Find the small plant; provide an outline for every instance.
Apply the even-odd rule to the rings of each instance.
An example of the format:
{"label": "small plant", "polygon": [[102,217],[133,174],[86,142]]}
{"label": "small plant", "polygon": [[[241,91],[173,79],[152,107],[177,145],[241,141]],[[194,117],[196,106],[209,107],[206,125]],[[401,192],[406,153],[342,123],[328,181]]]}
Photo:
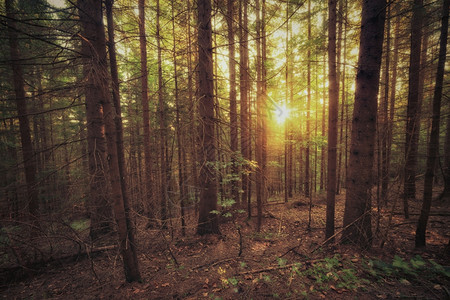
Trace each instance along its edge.
{"label": "small plant", "polygon": [[278,257],[277,260],[279,266],[282,267],[286,266],[287,260],[283,258]]}
{"label": "small plant", "polygon": [[80,232],[85,230],[89,228],[89,220],[87,219],[81,219],[71,222],[70,227],[76,231],[78,231]]}

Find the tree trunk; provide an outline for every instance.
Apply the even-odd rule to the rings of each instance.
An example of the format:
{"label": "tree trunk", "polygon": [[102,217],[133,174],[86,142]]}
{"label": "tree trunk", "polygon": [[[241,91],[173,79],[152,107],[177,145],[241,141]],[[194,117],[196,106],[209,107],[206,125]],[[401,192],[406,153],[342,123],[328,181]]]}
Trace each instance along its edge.
{"label": "tree trunk", "polygon": [[[310,137],[310,127],[311,119],[310,121],[311,99],[311,50],[309,45],[307,52],[307,102],[306,107],[307,105],[306,112],[306,133],[305,140],[306,138],[305,149],[305,182],[304,189],[305,197],[310,197]],[[307,38],[309,42],[311,38],[311,5],[310,0],[308,0],[308,27]]]}
{"label": "tree trunk", "polygon": [[364,0],[362,7],[362,13],[360,47],[356,80],[355,104],[352,123],[351,140],[351,145],[347,178],[347,188],[344,218],[344,224],[343,241],[348,241],[363,247],[370,247],[372,242],[371,215],[371,198],[372,176],[376,131],[377,101],[381,62],[386,2],[382,0]]}
{"label": "tree trunk", "polygon": [[20,136],[22,147],[22,154],[25,172],[25,176],[27,192],[27,206],[30,219],[34,225],[39,226],[38,217],[39,219],[39,207],[38,190],[36,186],[36,161],[31,138],[30,126],[27,111],[27,107],[25,91],[25,85],[22,68],[20,64],[20,55],[18,43],[18,39],[16,25],[16,17],[14,13],[13,2],[12,0],[5,0],[5,8],[7,16],[8,36],[10,51],[11,65],[13,73],[13,82],[15,94],[15,100],[19,123]]}
{"label": "tree trunk", "polygon": [[450,115],[448,115],[447,118],[446,131],[444,149],[444,162],[443,169],[444,185],[444,189],[442,193],[440,194],[439,199],[446,200],[444,201],[449,201],[450,197]]}
{"label": "tree trunk", "polygon": [[[390,93],[389,109],[387,118],[388,118],[387,136],[386,155],[386,168],[385,172],[387,177],[385,182],[387,191],[389,186],[390,168],[391,156],[391,152],[393,137],[394,114],[395,110],[396,87],[397,81],[397,67],[399,55],[400,33],[400,23],[401,17],[399,13],[399,4],[395,8],[396,15],[395,22],[395,31],[394,46],[392,61],[393,70],[392,71],[392,77],[390,83],[391,86]],[[385,201],[387,202],[388,194],[386,191],[386,197]]]}
{"label": "tree trunk", "polygon": [[[289,177],[289,166],[293,167],[292,166],[292,161],[289,161],[289,125],[287,120],[285,120],[284,129],[284,200],[287,204],[288,201],[289,185],[290,178]],[[289,0],[286,4],[286,26],[285,49],[285,107],[287,108],[289,103],[288,98],[289,100]]]}
{"label": "tree trunk", "polygon": [[404,185],[404,190],[403,201],[405,218],[409,218],[408,199],[415,199],[416,192],[415,183],[417,160],[418,145],[420,118],[419,92],[421,52],[423,13],[423,0],[414,0],[413,13],[411,24],[411,46],[409,72],[409,84],[406,129],[405,156]]}
{"label": "tree trunk", "polygon": [[144,169],[145,195],[144,202],[145,212],[148,218],[154,218],[149,220],[148,225],[153,225],[155,216],[153,197],[153,190],[152,181],[153,173],[152,168],[150,123],[149,114],[148,83],[147,52],[147,48],[146,43],[147,43],[145,25],[145,0],[139,0],[138,4],[139,16],[139,30],[140,52],[141,93],[142,115],[144,142]]}
{"label": "tree trunk", "polygon": [[[117,195],[115,205],[115,214],[119,229],[120,248],[124,261],[124,265],[126,280],[129,282],[141,280],[136,250],[135,235],[135,230],[130,215],[129,191],[126,180],[128,176],[125,166],[125,155],[123,141],[123,129],[120,100],[118,71],[117,66],[117,61],[116,57],[114,25],[112,9],[114,0],[105,0],[108,31],[108,43],[110,64],[112,87],[112,99],[115,110],[111,112],[107,119],[111,124],[109,124],[109,130],[115,131],[115,143],[116,147],[114,147],[114,136],[111,134],[109,146],[113,154],[117,148],[117,166],[118,172],[114,176],[119,176],[122,199],[121,201]],[[114,127],[112,127],[112,120],[108,119],[114,116]],[[115,164],[111,157],[111,164]]]}
{"label": "tree trunk", "polygon": [[[193,79],[194,75],[192,57],[194,53],[192,49],[192,36],[191,27],[194,26],[187,26],[188,46],[187,60],[188,78],[188,85],[187,90],[188,94],[189,106],[190,128],[196,128],[197,110],[195,103],[194,96],[194,92],[195,88]],[[193,195],[195,202],[195,208],[196,214],[198,211],[198,199],[199,195],[198,190],[199,190],[198,175],[198,168],[197,163],[202,160],[199,156],[197,147],[198,137],[198,133],[196,130],[192,130],[190,138],[191,170],[193,181],[194,190]],[[187,0],[187,18],[186,22],[190,25],[191,11],[191,0]]]}
{"label": "tree trunk", "polygon": [[256,0],[255,11],[256,9],[256,50],[257,54],[256,65],[257,80],[256,119],[256,139],[255,152],[257,164],[258,164],[256,173],[257,219],[257,231],[261,231],[262,219],[262,206],[266,199],[265,170],[266,169],[265,162],[265,151],[264,147],[265,141],[264,125],[265,125],[264,116],[266,107],[265,103],[264,72],[264,35],[262,11],[261,5],[259,0]]}
{"label": "tree trunk", "polygon": [[177,42],[175,28],[175,0],[171,0],[172,25],[173,47],[173,55],[174,77],[174,89],[176,112],[176,134],[178,146],[177,148],[178,162],[178,181],[180,197],[180,206],[181,226],[181,230],[182,236],[186,236],[186,230],[185,209],[187,196],[186,173],[186,154],[184,148],[184,139],[183,141],[184,131],[181,123],[180,116],[180,111],[181,109],[179,96],[178,77],[178,68],[177,47],[176,49]]}
{"label": "tree trunk", "polygon": [[236,87],[236,69],[235,50],[234,27],[233,25],[234,21],[234,12],[235,0],[227,0],[227,13],[228,39],[229,61],[229,72],[230,88],[229,92],[230,110],[230,129],[231,155],[231,165],[232,163],[231,171],[232,175],[231,186],[231,194],[233,199],[236,203],[240,203],[239,192],[239,180],[235,179],[239,177],[238,148],[238,128],[237,107],[236,98],[237,94]]}
{"label": "tree trunk", "polygon": [[[388,115],[389,103],[389,90],[390,76],[389,78],[390,70],[390,51],[386,51],[384,81],[384,95],[380,111],[381,115],[380,126],[379,133],[381,141],[381,147],[380,151],[381,161],[381,199],[384,204],[388,203],[387,202],[387,196],[389,179],[387,154],[388,150],[388,135],[389,119]],[[390,29],[391,19],[390,21],[391,11],[391,7],[390,4],[387,8],[386,31],[386,49],[390,49],[391,33]]]}
{"label": "tree trunk", "polygon": [[160,185],[159,189],[160,193],[160,203],[162,227],[167,228],[168,210],[168,205],[167,201],[168,197],[167,193],[168,185],[168,172],[166,156],[166,139],[165,112],[165,108],[163,96],[162,51],[161,47],[160,24],[160,1],[156,0],[156,37],[157,47],[158,69],[158,110],[159,132],[160,160]]}
{"label": "tree trunk", "polygon": [[443,88],[448,33],[449,6],[450,2],[449,0],[444,0],[443,2],[442,21],[438,67],[436,74],[435,86],[433,100],[433,105],[432,124],[430,136],[430,141],[428,147],[428,153],[424,186],[423,202],[415,236],[415,247],[425,247],[426,243],[426,230],[432,199],[432,193],[434,172],[439,153],[440,113],[441,103]]}
{"label": "tree trunk", "polygon": [[[80,20],[82,24],[84,38],[82,42],[84,53],[91,63],[91,69],[84,74],[87,76],[87,83],[85,87],[86,97],[86,101],[88,105],[92,102],[98,104],[100,110],[103,111],[103,120],[97,120],[104,124],[105,134],[108,150],[108,164],[111,189],[111,194],[114,210],[114,214],[118,227],[118,233],[120,249],[123,260],[126,280],[129,282],[140,280],[136,254],[134,251],[134,241],[129,239],[129,221],[126,214],[125,209],[119,165],[118,153],[117,134],[116,125],[114,121],[116,113],[113,109],[109,96],[106,46],[106,42],[102,18],[102,8],[101,3],[90,1],[79,0],[79,8]],[[92,99],[93,95],[97,98]]]}
{"label": "tree trunk", "polygon": [[198,57],[199,61],[198,70],[198,109],[200,122],[198,131],[200,142],[200,163],[201,167],[200,172],[200,203],[197,233],[201,235],[210,233],[215,234],[220,234],[217,214],[212,213],[217,207],[217,187],[216,172],[214,164],[216,163],[216,152],[214,138],[215,129],[214,114],[214,99],[213,90],[214,86],[212,52],[212,36],[211,13],[211,0],[198,0]]}
{"label": "tree trunk", "polygon": [[103,105],[105,100],[101,84],[106,84],[106,74],[101,72],[105,72],[106,60],[106,53],[104,58],[99,51],[101,46],[97,45],[99,37],[99,31],[103,32],[103,42],[105,42],[102,19],[101,4],[86,0],[78,0],[80,22],[82,25],[82,51],[84,59],[83,74],[86,81],[84,88],[86,101],[87,134],[89,162],[90,186],[90,210],[91,216],[90,237],[94,240],[106,233],[112,231],[112,215],[111,204],[109,201],[109,190],[106,177],[107,169],[107,159],[105,135],[104,136],[105,128],[103,120],[104,116],[104,110]]}
{"label": "tree trunk", "polygon": [[335,198],[336,192],[336,176],[337,140],[338,103],[339,94],[336,67],[337,69],[336,60],[336,0],[329,0],[328,3],[329,18],[328,27],[328,63],[329,69],[328,73],[329,81],[329,102],[328,135],[328,145],[327,194],[326,227],[325,238],[327,239],[334,235]]}
{"label": "tree trunk", "polygon": [[249,63],[248,40],[248,6],[247,0],[239,1],[240,5],[239,21],[240,41],[240,46],[239,50],[240,54],[240,111],[241,137],[241,152],[245,162],[243,166],[242,176],[242,203],[247,203],[248,218],[251,218],[251,205],[249,189],[249,174],[248,176],[249,168],[248,163],[250,159],[250,130],[251,122],[250,124],[249,95],[249,88],[250,84],[249,79]]}

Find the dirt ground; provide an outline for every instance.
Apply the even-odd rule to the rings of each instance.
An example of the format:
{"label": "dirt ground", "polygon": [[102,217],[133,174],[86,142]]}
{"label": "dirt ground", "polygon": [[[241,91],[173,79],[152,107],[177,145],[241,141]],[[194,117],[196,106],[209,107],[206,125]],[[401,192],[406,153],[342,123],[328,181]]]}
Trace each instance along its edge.
{"label": "dirt ground", "polygon": [[[445,255],[445,248],[450,238],[450,203],[437,203],[433,206],[427,233],[427,248],[423,250],[414,250],[414,234],[421,203],[417,201],[410,204],[411,219],[405,220],[401,214],[401,202],[392,210],[392,203],[380,211],[383,217],[377,222],[378,209],[375,204],[373,221],[375,237],[372,250],[359,250],[349,245],[331,244],[323,245],[325,221],[325,194],[314,197],[309,228],[309,200],[298,196],[284,204],[281,198],[273,198],[265,207],[262,232],[255,233],[255,220],[248,221],[245,215],[234,211],[231,218],[222,217],[221,236],[208,236],[200,237],[195,235],[195,214],[189,214],[187,236],[182,238],[178,228],[164,231],[148,229],[143,224],[138,226],[137,235],[140,267],[143,283],[125,283],[121,261],[117,248],[101,251],[88,256],[60,259],[34,270],[30,270],[19,278],[9,278],[0,285],[0,296],[4,299],[277,299],[394,299],[398,298],[419,299],[450,299],[450,281],[449,257]],[[344,195],[338,195],[336,204],[337,232],[341,230],[344,205]]]}

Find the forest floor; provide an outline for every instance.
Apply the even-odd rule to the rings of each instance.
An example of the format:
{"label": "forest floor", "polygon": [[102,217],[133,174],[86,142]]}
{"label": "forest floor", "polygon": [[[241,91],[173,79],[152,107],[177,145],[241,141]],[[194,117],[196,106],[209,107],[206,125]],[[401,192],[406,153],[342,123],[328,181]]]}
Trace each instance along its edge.
{"label": "forest floor", "polygon": [[[427,233],[427,248],[422,250],[414,249],[414,237],[421,201],[410,202],[411,219],[405,220],[402,214],[400,199],[392,211],[392,202],[381,215],[379,231],[374,230],[375,235],[372,250],[361,250],[350,245],[330,244],[324,246],[325,208],[325,195],[320,195],[313,199],[310,228],[308,230],[309,210],[308,198],[295,197],[285,204],[280,197],[267,204],[265,208],[262,231],[256,234],[256,220],[248,221],[245,215],[234,211],[229,219],[222,217],[221,236],[195,236],[195,216],[191,214],[186,238],[181,236],[178,230],[173,232],[145,229],[144,225],[138,226],[139,260],[143,283],[125,283],[121,261],[117,248],[97,252],[88,257],[66,260],[56,260],[20,278],[9,278],[0,284],[0,297],[7,299],[274,299],[391,299],[401,298],[422,299],[450,299],[450,262],[446,246],[450,237],[450,203],[437,203],[433,205]],[[341,228],[344,206],[344,195],[338,195],[336,206],[337,233]],[[373,221],[375,229],[377,211],[375,207]]]}

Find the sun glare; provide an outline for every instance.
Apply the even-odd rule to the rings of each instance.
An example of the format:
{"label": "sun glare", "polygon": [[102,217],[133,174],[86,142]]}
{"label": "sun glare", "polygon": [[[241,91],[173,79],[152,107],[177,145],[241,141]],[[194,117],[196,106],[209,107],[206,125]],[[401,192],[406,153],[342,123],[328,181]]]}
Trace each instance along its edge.
{"label": "sun glare", "polygon": [[275,113],[277,121],[279,124],[283,124],[289,116],[289,111],[290,113],[289,107],[288,109],[284,103],[283,105],[277,106],[275,110]]}

